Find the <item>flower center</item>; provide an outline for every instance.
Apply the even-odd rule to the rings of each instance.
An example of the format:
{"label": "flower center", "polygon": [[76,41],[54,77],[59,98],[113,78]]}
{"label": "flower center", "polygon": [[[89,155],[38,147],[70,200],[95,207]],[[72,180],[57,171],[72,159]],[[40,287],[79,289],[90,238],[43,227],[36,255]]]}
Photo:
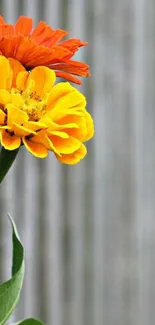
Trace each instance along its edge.
{"label": "flower center", "polygon": [[17,99],[18,105],[17,105],[22,111],[26,112],[29,117],[29,121],[33,121],[37,122],[38,121],[46,114],[46,110],[47,104],[46,98],[42,99],[36,92],[28,92],[22,91],[24,92],[19,92],[16,90],[12,89],[11,93],[14,97],[16,102]]}

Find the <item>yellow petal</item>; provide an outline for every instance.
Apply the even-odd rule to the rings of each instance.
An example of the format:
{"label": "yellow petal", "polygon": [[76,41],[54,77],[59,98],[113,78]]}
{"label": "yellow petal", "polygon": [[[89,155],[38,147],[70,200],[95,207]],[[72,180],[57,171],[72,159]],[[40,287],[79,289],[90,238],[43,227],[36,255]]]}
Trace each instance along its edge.
{"label": "yellow petal", "polygon": [[68,154],[72,153],[77,150],[81,146],[81,142],[72,137],[70,137],[67,139],[60,138],[60,136],[59,136],[51,135],[53,136],[49,136],[49,137],[57,151],[61,154]]}
{"label": "yellow petal", "polygon": [[[63,130],[69,135],[83,142],[87,133],[87,129],[85,117],[83,116],[72,115],[68,115],[59,120],[57,123],[61,123],[59,124],[64,125],[64,129]],[[67,122],[71,124],[68,124],[68,126],[73,124],[73,125],[76,125],[76,127],[66,127],[66,124],[62,124]],[[73,123],[75,124],[71,123],[69,122],[75,122]]]}
{"label": "yellow petal", "polygon": [[24,99],[22,97],[19,93],[15,93],[11,95],[11,103],[15,106],[17,106],[19,108],[23,107],[24,103]]}
{"label": "yellow petal", "polygon": [[59,153],[54,146],[52,142],[49,138],[45,131],[43,130],[40,131],[35,135],[31,138],[31,141],[35,143],[39,143],[44,145],[47,149],[53,151],[59,155]]}
{"label": "yellow petal", "polygon": [[18,76],[17,74],[16,83],[16,87],[21,91],[22,91],[26,88],[27,82],[29,76],[29,72],[25,71],[26,72],[19,72]]}
{"label": "yellow petal", "polygon": [[15,134],[16,135],[20,137],[26,136],[32,134],[36,134],[36,132],[31,130],[31,129],[26,128],[23,126],[21,126],[15,123],[14,122],[12,128]]}
{"label": "yellow petal", "polygon": [[[76,108],[71,108],[73,109],[54,109],[48,112],[48,116],[49,120],[51,120],[58,123],[58,122],[60,119],[70,115],[82,116],[83,114],[83,112],[79,111],[78,112]],[[47,119],[47,116],[46,117]]]}
{"label": "yellow petal", "polygon": [[0,132],[1,144],[5,149],[10,150],[14,150],[20,147],[21,143],[21,139],[18,137],[14,135],[10,135],[6,130],[1,130]]}
{"label": "yellow petal", "polygon": [[7,120],[7,124],[12,126],[14,122],[18,124],[20,124],[18,125],[25,123],[23,122],[28,120],[28,116],[27,116],[26,112],[24,112],[15,106],[11,104],[9,104],[5,107],[7,108],[8,116]]}
{"label": "yellow petal", "polygon": [[45,128],[47,126],[43,123],[30,121],[26,121],[25,123],[24,121],[24,127],[29,128],[27,129],[31,129],[32,134],[34,132],[32,131],[37,131],[37,130]]}
{"label": "yellow petal", "polygon": [[4,129],[12,131],[12,127],[7,125],[0,125],[0,129]]}
{"label": "yellow petal", "polygon": [[18,61],[12,58],[7,59],[9,60],[10,65],[12,72],[13,70],[13,75],[12,86],[15,87],[16,85],[16,79],[19,72],[24,71],[25,71],[24,65],[23,67],[22,64]]}
{"label": "yellow petal", "polygon": [[4,108],[10,101],[11,97],[10,93],[6,90],[4,89],[0,89],[0,104],[4,105]]}
{"label": "yellow petal", "polygon": [[8,59],[7,60],[4,56],[0,56],[0,89],[10,89],[12,84],[12,81],[13,73],[10,66]]}
{"label": "yellow petal", "polygon": [[48,156],[48,150],[43,144],[35,143],[25,138],[22,139],[25,146],[28,151],[36,157],[40,158],[44,158]]}
{"label": "yellow petal", "polygon": [[87,153],[87,149],[86,148],[82,143],[81,146],[78,150],[71,154],[63,154],[60,156],[59,157],[56,153],[56,157],[60,162],[71,165],[77,164],[80,160],[84,158]]}
{"label": "yellow petal", "polygon": [[[56,78],[55,73],[54,71],[48,68],[43,66],[40,66],[35,68],[30,72],[28,79],[27,84],[28,89],[30,85],[31,91],[32,92],[37,92],[35,93],[41,97],[42,97],[51,90],[52,87],[55,82]],[[32,81],[34,81],[34,87],[33,85]],[[32,83],[32,88],[31,86]]]}
{"label": "yellow petal", "polygon": [[51,116],[46,116],[46,118],[40,120],[44,120],[45,123],[48,128],[48,131],[49,133],[55,130],[59,130],[59,131],[64,129],[73,128],[78,128],[78,125],[76,123],[72,123],[61,125],[52,121],[50,117]]}
{"label": "yellow petal", "polygon": [[65,139],[69,138],[69,136],[66,132],[58,131],[52,131],[51,130],[50,135],[55,135],[60,137],[61,138]]}
{"label": "yellow petal", "polygon": [[72,92],[74,92],[75,89],[70,83],[66,82],[62,82],[57,84],[52,88],[52,90],[50,92],[48,99],[47,110],[51,110],[61,98]]}
{"label": "yellow petal", "polygon": [[6,115],[1,109],[0,111],[0,124],[4,124],[5,119]]}
{"label": "yellow petal", "polygon": [[44,125],[45,124],[47,128],[48,126],[48,131],[50,132],[58,130],[59,131],[65,129],[75,128],[79,128],[79,127],[76,123],[72,122],[70,124],[70,119],[68,122],[68,117],[67,115],[66,120],[63,125],[63,123],[61,123],[61,120],[58,120],[58,123],[55,122],[51,119],[50,112],[48,113],[42,118],[41,119],[40,121],[44,121]]}
{"label": "yellow petal", "polygon": [[78,91],[78,90],[74,88],[74,91],[71,92],[66,95],[61,97],[52,108],[51,112],[56,111],[64,111],[69,110],[69,109],[74,111],[75,109],[78,110],[83,110],[86,106],[86,100],[83,94]]}

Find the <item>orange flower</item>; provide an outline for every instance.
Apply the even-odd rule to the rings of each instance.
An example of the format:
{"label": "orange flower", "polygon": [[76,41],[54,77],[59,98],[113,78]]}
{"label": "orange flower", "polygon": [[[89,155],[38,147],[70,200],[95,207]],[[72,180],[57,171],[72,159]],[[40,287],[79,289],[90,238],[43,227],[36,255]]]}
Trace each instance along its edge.
{"label": "orange flower", "polygon": [[81,81],[76,77],[74,75],[82,77],[86,77],[89,76],[89,66],[84,63],[72,60],[73,55],[77,52],[80,47],[88,45],[84,42],[79,39],[72,39],[61,41],[63,37],[67,35],[69,32],[60,29],[54,30],[47,24],[41,21],[34,30],[32,29],[33,25],[33,19],[22,15],[14,25],[7,24],[1,15],[0,18],[0,54],[8,58],[10,57],[15,59],[21,62],[28,71],[35,67],[39,65],[43,65],[55,70],[58,77],[61,77],[78,84],[81,84]]}
{"label": "orange flower", "polygon": [[41,66],[34,68],[31,72],[27,72],[23,66],[19,62],[14,59],[7,59],[3,56],[0,56],[0,141],[2,146],[8,150],[14,150],[23,145],[36,157],[43,158],[47,156],[49,151],[53,151],[58,160],[67,164],[77,164],[86,154],[86,148],[83,143],[91,138],[94,133],[94,128],[93,121],[90,115],[86,110],[86,101],[84,95],[67,82],[64,82],[54,85],[56,77],[54,71],[46,67]]}

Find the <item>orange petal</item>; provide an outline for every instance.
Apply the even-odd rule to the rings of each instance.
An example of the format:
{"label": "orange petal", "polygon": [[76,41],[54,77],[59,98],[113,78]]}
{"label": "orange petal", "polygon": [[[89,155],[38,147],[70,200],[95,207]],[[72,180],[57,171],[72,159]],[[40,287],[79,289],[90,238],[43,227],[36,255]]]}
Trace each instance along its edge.
{"label": "orange petal", "polygon": [[5,20],[4,20],[3,16],[0,15],[0,24],[6,24]]}
{"label": "orange petal", "polygon": [[26,113],[15,106],[11,104],[7,104],[6,108],[7,108],[8,115],[7,120],[7,124],[12,126],[14,122],[18,124],[20,124],[18,125],[25,123],[23,122],[28,120],[28,117]]}
{"label": "orange petal", "polygon": [[21,139],[18,137],[14,135],[10,135],[6,130],[1,130],[0,132],[1,144],[5,149],[10,150],[14,150],[20,147],[21,143]]}
{"label": "orange petal", "polygon": [[10,88],[12,84],[12,78],[13,74],[11,69],[10,66],[9,62],[4,56],[0,56],[0,89],[10,89]]}
{"label": "orange petal", "polygon": [[81,47],[83,46],[87,46],[88,44],[88,42],[83,42],[79,39],[68,39],[66,40],[62,42],[61,41],[61,46],[68,48],[68,49],[74,53]]}
{"label": "orange petal", "polygon": [[[42,21],[40,21],[33,31],[31,37],[34,38],[39,36],[40,38],[44,32],[45,34],[46,32],[46,30],[48,26],[48,24]],[[52,29],[51,27],[51,31],[52,33]]]}
{"label": "orange petal", "polygon": [[93,137],[94,133],[94,124],[93,120],[91,116],[87,111],[85,114],[85,118],[86,122],[87,132],[85,136],[84,141],[87,141]]}
{"label": "orange petal", "polygon": [[13,77],[12,86],[15,87],[16,85],[16,79],[19,72],[24,71],[25,71],[25,69],[22,64],[18,61],[12,58],[7,59],[9,60],[10,65],[13,72]]}
{"label": "orange petal", "polygon": [[86,77],[90,75],[89,69],[89,65],[86,64],[82,62],[72,60],[68,59],[70,60],[65,59],[63,63],[59,63],[54,65],[55,70],[61,70],[66,72],[70,74],[74,74],[78,76],[84,76]]}
{"label": "orange petal", "polygon": [[1,38],[7,37],[5,38],[10,38],[14,37],[15,34],[14,25],[10,24],[4,24],[0,26],[0,34]]}
{"label": "orange petal", "polygon": [[56,154],[55,154],[57,159],[61,162],[67,164],[72,165],[77,164],[80,160],[84,158],[87,153],[87,149],[86,148],[82,143],[81,146],[78,150],[71,154],[63,154],[60,156],[59,156]]}
{"label": "orange petal", "polygon": [[15,30],[17,34],[20,34],[25,36],[29,36],[33,26],[33,22],[32,18],[27,17],[23,16],[20,16],[15,25]]}
{"label": "orange petal", "polygon": [[[82,81],[78,78],[74,76],[69,73],[62,71],[55,71],[57,77],[65,79],[68,81],[72,82],[79,85],[82,85]],[[53,66],[50,67],[54,69],[54,64]]]}
{"label": "orange petal", "polygon": [[81,146],[81,142],[72,137],[67,138],[69,139],[60,138],[60,136],[52,135],[52,136],[50,135],[49,137],[57,151],[61,154],[70,154],[76,151]]}
{"label": "orange petal", "polygon": [[[43,97],[45,94],[46,93],[50,91],[56,79],[55,72],[47,67],[40,66],[35,68],[30,72],[28,79],[27,85],[28,89],[30,86],[30,90],[31,92],[35,92],[41,97]],[[34,81],[34,87],[32,81]]]}
{"label": "orange petal", "polygon": [[23,139],[22,139],[25,146],[28,151],[35,156],[39,158],[44,158],[48,156],[48,150],[44,145],[39,143],[35,143],[23,137]]}
{"label": "orange petal", "polygon": [[[3,37],[0,42],[0,50],[5,57],[14,57],[15,59],[16,55],[16,52],[21,41],[21,36],[14,36],[11,38],[9,37],[5,38]],[[1,27],[0,29],[0,36],[1,34]]]}

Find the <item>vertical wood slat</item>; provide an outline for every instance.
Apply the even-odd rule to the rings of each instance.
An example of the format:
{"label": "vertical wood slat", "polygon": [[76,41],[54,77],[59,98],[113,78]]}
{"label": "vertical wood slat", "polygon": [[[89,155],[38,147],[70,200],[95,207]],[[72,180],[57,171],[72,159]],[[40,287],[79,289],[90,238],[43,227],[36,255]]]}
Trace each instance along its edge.
{"label": "vertical wood slat", "polygon": [[[105,218],[108,217],[104,209],[106,189],[106,184],[105,171],[107,167],[106,156],[108,147],[106,145],[106,141],[108,141],[107,134],[107,126],[106,115],[105,100],[103,96],[104,87],[103,82],[103,77],[102,73],[104,64],[105,57],[104,44],[102,39],[102,35],[104,11],[104,2],[99,0],[93,5],[94,20],[93,41],[93,59],[92,64],[93,86],[92,84],[93,92],[93,105],[94,109],[93,113],[96,129],[96,134],[94,140],[94,200],[93,223],[93,273],[92,271],[93,279],[92,304],[93,312],[93,318],[91,324],[100,325],[104,322],[106,323],[104,312],[106,307],[103,295],[103,287],[105,284],[105,268],[101,269],[105,259],[105,253],[104,230]],[[102,150],[101,147],[101,142],[102,144]]]}
{"label": "vertical wood slat", "polygon": [[9,0],[5,1],[6,0],[2,0],[2,14],[5,18],[8,23],[14,23],[18,17],[18,0],[12,0],[14,1]]}
{"label": "vertical wood slat", "polygon": [[[38,252],[37,246],[38,242],[37,243],[38,233],[38,225],[39,207],[37,203],[38,196],[37,190],[39,187],[39,180],[40,182],[38,170],[36,164],[36,159],[27,153],[25,155],[25,160],[26,172],[24,175],[24,189],[25,197],[24,195],[23,214],[20,218],[23,218],[22,226],[24,231],[22,238],[25,247],[26,269],[26,275],[25,277],[23,294],[24,298],[24,317],[35,315],[37,316],[39,312],[39,306],[38,302],[36,298],[36,294],[38,290],[37,285],[38,287],[38,278],[37,280],[39,274],[38,269],[38,260],[40,256]],[[26,298],[29,297],[29,299]]]}
{"label": "vertical wood slat", "polygon": [[137,222],[138,247],[139,253],[139,323],[142,324],[153,321],[155,314],[151,304],[154,294],[154,284],[153,277],[155,264],[154,257],[154,236],[155,232],[154,225],[154,212],[155,208],[154,201],[155,192],[154,185],[154,171],[155,165],[154,142],[155,133],[154,128],[155,117],[154,110],[154,74],[155,70],[154,57],[154,3],[152,0],[147,7],[146,1],[135,1],[135,8],[135,67],[133,96],[135,113],[135,134],[136,138],[135,147],[136,176],[137,186],[137,196],[136,200],[137,204],[136,208]]}
{"label": "vertical wood slat", "polygon": [[[70,278],[69,285],[70,301],[69,320],[70,324],[75,325],[79,324],[84,325],[84,297],[85,293],[84,278],[85,252],[84,232],[85,214],[85,183],[86,179],[85,174],[86,165],[85,162],[81,162],[80,169],[79,166],[69,168],[68,175],[68,187],[69,207],[68,212],[69,216],[70,232],[70,245],[69,264],[69,268]],[[68,29],[70,33],[70,37],[75,37],[80,38],[83,40],[85,39],[84,10],[84,1],[80,0],[80,1],[73,0],[68,7]],[[75,60],[83,60],[83,49],[75,56]]]}
{"label": "vertical wood slat", "polygon": [[46,210],[44,218],[46,233],[46,237],[43,242],[44,246],[46,243],[45,250],[46,254],[45,258],[46,280],[45,293],[46,291],[46,300],[45,304],[46,306],[47,324],[55,324],[62,325],[63,323],[63,271],[62,241],[62,229],[63,207],[63,201],[61,191],[61,180],[62,174],[61,165],[57,164],[54,155],[51,154],[48,158],[47,164],[46,185],[48,189],[46,196]]}
{"label": "vertical wood slat", "polygon": [[145,51],[144,27],[145,7],[144,2],[146,1],[140,0],[135,1],[134,14],[134,42],[133,65],[133,108],[135,113],[134,116],[135,129],[134,127],[135,145],[134,157],[135,159],[135,169],[136,191],[136,198],[135,215],[137,223],[136,230],[137,230],[138,248],[138,263],[139,299],[137,309],[138,320],[138,324],[146,324],[146,315],[144,312],[144,307],[143,303],[145,298],[142,294],[143,292],[143,267],[142,263],[143,259],[143,252],[142,248],[143,234],[144,216],[143,209],[143,167],[142,169],[143,159],[142,155],[143,147],[143,140],[142,142],[143,132],[144,105],[145,89],[145,67],[144,62],[146,52]]}

